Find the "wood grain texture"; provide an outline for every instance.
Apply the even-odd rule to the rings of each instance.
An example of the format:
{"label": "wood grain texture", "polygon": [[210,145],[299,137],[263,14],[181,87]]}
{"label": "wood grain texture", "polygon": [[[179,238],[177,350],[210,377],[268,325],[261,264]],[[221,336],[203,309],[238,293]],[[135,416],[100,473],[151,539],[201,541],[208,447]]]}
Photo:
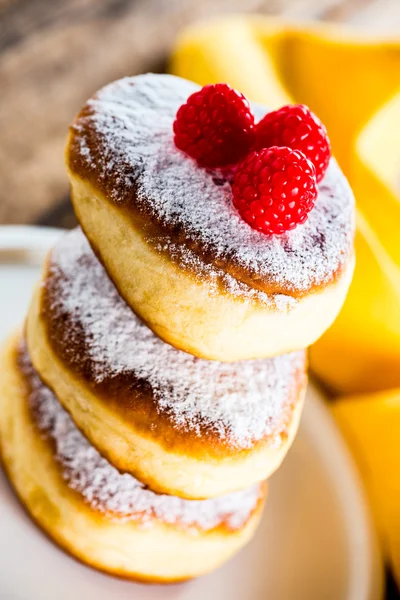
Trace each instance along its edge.
{"label": "wood grain texture", "polygon": [[63,161],[63,151],[68,124],[84,101],[98,88],[107,82],[122,76],[162,68],[177,31],[187,24],[200,18],[228,12],[258,12],[272,14],[283,14],[291,18],[330,18],[338,20],[349,19],[370,5],[372,0],[246,0],[122,0],[0,0],[0,223],[46,221],[48,213],[54,218],[53,207],[68,196],[68,188]]}

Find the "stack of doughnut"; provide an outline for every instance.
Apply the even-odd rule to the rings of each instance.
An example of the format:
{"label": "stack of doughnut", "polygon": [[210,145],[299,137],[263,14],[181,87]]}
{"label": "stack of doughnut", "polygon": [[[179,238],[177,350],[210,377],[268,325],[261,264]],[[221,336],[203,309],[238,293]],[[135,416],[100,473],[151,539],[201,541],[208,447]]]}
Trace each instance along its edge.
{"label": "stack of doughnut", "polygon": [[[294,439],[300,419],[307,379],[306,347],[315,341],[333,321],[344,300],[353,269],[354,202],[346,181],[333,158],[318,188],[318,198],[305,223],[282,235],[266,235],[247,224],[233,207],[231,182],[217,171],[203,168],[174,144],[173,122],[179,108],[197,88],[196,84],[171,76],[150,74],[120,80],[99,91],[81,110],[70,130],[66,156],[74,208],[81,227],[66,234],[49,253],[24,326],[5,346],[0,373],[0,441],[2,462],[15,491],[37,524],[61,547],[85,563],[106,572],[142,581],[173,582],[195,577],[218,567],[250,539],[258,525],[266,495],[266,480],[278,468]],[[253,107],[260,116],[267,110]]]}

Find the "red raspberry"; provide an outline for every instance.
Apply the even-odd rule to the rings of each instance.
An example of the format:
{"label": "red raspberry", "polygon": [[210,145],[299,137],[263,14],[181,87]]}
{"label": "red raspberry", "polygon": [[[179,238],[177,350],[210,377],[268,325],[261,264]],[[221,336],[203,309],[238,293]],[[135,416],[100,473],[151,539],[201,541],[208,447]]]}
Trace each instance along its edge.
{"label": "red raspberry", "polygon": [[207,167],[222,167],[236,163],[246,156],[254,142],[254,118],[247,100],[244,96],[226,84],[221,83],[214,85],[208,85],[191,95],[186,102],[179,108],[173,125],[175,145],[197,161],[200,166]]}
{"label": "red raspberry", "polygon": [[285,147],[275,147],[252,152],[239,166],[236,172],[232,188],[233,192],[233,203],[245,221],[255,229],[267,234],[281,234],[288,230],[294,229],[298,224],[305,222],[314,205],[317,195],[317,189],[314,166],[300,151]]}
{"label": "red raspberry", "polygon": [[331,155],[330,143],[325,126],[321,122],[306,105],[287,105],[276,111],[268,113],[256,126],[256,135],[255,150],[273,146],[287,146],[293,149],[299,150],[315,165],[317,182],[322,179],[327,169]]}

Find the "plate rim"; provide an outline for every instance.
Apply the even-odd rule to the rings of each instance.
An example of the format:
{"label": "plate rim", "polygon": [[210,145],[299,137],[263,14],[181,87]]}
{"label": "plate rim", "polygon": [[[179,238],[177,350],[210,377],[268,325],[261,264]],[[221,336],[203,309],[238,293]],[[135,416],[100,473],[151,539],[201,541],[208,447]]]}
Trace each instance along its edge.
{"label": "plate rim", "polygon": [[[349,594],[347,600],[358,600],[364,598],[370,600],[381,600],[384,596],[384,570],[382,553],[378,540],[377,530],[374,524],[371,510],[364,485],[351,453],[333,415],[326,404],[325,396],[320,386],[311,375],[307,392],[306,401],[313,409],[309,412],[307,426],[309,430],[307,434],[319,440],[316,444],[330,460],[335,457],[334,467],[330,471],[331,479],[336,482],[336,498],[340,504],[350,544],[349,549],[349,556],[351,557]],[[325,425],[322,429],[321,422]],[[328,463],[326,458],[323,463]],[[310,424],[314,421],[315,425]]]}
{"label": "plate rim", "polygon": [[62,228],[31,225],[0,225],[0,249],[5,249],[10,250],[16,248],[27,250],[35,250],[39,248],[45,248],[49,249],[49,244],[58,237],[63,234],[66,230]]}
{"label": "plate rim", "polygon": [[[335,457],[335,465],[330,474],[333,480],[337,482],[337,496],[346,527],[351,563],[349,571],[349,596],[342,600],[378,600],[383,598],[384,586],[383,563],[376,532],[363,483],[350,452],[333,416],[324,402],[324,394],[311,376],[307,392],[308,418],[306,424],[308,431],[317,441],[317,445],[327,455]],[[51,247],[67,229],[60,228],[26,225],[0,225],[0,264],[9,264],[11,255],[13,266],[22,265],[39,265]],[[29,260],[29,252],[36,256],[34,261]]]}

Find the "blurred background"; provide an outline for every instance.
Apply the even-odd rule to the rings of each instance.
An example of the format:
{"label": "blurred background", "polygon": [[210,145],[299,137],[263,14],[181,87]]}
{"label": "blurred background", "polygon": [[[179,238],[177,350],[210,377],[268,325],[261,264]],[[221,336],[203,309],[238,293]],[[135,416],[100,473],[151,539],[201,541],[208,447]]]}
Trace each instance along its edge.
{"label": "blurred background", "polygon": [[[254,100],[276,107],[291,101],[306,102],[328,126],[334,151],[356,194],[359,212],[356,242],[357,268],[348,299],[336,323],[311,350],[311,370],[331,396],[333,412],[359,466],[369,497],[388,567],[387,599],[400,598],[395,581],[400,582],[400,241],[400,0],[0,0],[0,224],[24,223],[71,227],[76,223],[69,200],[69,190],[62,157],[68,125],[85,100],[101,86],[120,77],[148,71],[160,72],[169,70],[202,83],[227,81]],[[199,21],[217,18],[213,23],[196,26]]]}
{"label": "blurred background", "polygon": [[400,32],[400,0],[245,0],[70,0],[0,0],[0,223],[45,223],[70,225],[73,221],[68,202],[68,188],[62,157],[67,125],[82,104],[96,89],[113,79],[149,70],[158,71],[163,69],[177,33],[192,22],[217,15],[242,12],[281,16],[286,19],[344,22],[378,33]]}

